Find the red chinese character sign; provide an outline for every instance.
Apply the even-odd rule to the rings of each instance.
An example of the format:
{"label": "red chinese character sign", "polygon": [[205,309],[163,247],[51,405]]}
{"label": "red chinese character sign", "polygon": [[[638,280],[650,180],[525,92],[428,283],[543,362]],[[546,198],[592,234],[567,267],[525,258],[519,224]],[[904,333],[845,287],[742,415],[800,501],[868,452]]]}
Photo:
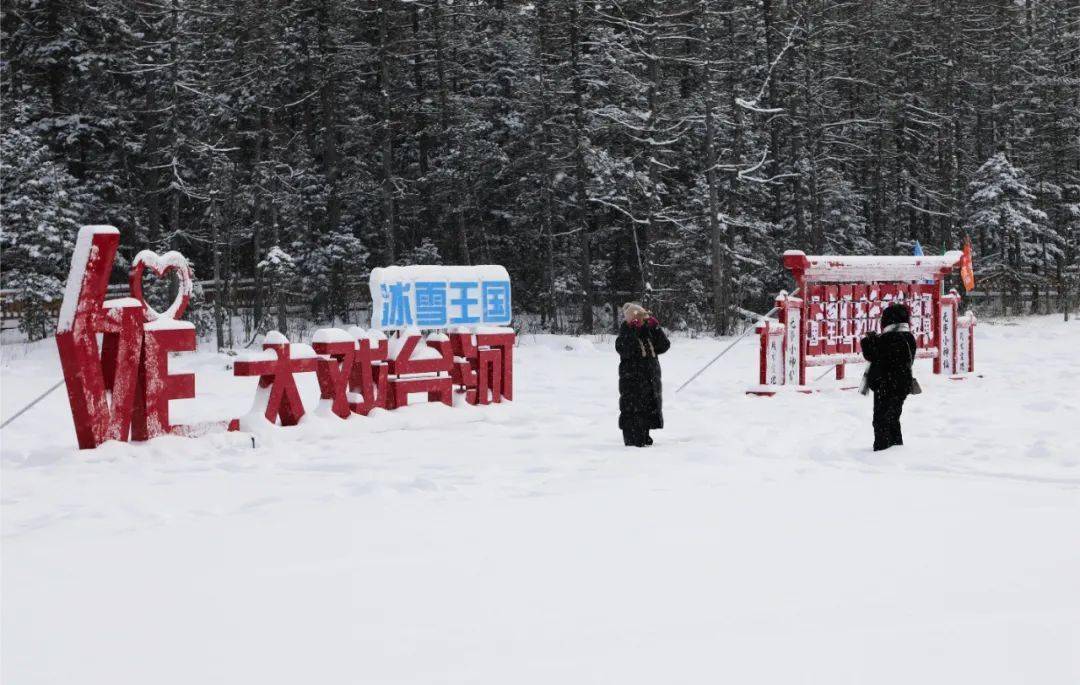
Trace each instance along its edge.
{"label": "red chinese character sign", "polygon": [[[411,395],[422,394],[428,401],[453,406],[455,396],[472,405],[512,399],[514,330],[508,327],[511,309],[509,277],[503,267],[397,267],[375,270],[372,276],[373,330],[328,328],[316,331],[311,344],[292,343],[279,332],[268,333],[261,351],[240,356],[233,365],[233,375],[257,377],[253,409],[241,418],[193,425],[173,425],[170,420],[170,401],[195,397],[194,374],[169,372],[169,353],[196,350],[194,324],[179,320],[188,305],[193,283],[192,271],[182,254],[143,251],[133,259],[129,282],[131,297],[104,299],[119,243],[119,232],[111,226],[87,226],[80,229],[58,323],[57,342],[80,448],[93,448],[108,440],[144,440],[165,434],[196,435],[215,430],[250,428],[258,421],[292,427],[308,413],[296,382],[297,374],[314,373],[319,385],[315,414],[342,419],[407,406]],[[160,313],[143,298],[143,281],[147,270],[161,279],[175,272],[178,282],[176,299]]]}
{"label": "red chinese character sign", "polygon": [[974,370],[974,315],[958,316],[959,296],[953,291],[943,294],[943,279],[961,265],[961,253],[953,251],[939,257],[915,256],[808,256],[798,250],[784,253],[784,265],[791,271],[798,285],[798,298],[781,291],[776,301],[778,319],[757,325],[761,346],[758,387],[750,391],[757,394],[772,394],[781,386],[806,389],[808,367],[835,367],[837,379],[844,379],[847,363],[863,363],[859,340],[870,331],[879,331],[881,311],[892,303],[906,304],[911,314],[911,330],[917,342],[917,358],[933,358],[934,372],[957,377]]}

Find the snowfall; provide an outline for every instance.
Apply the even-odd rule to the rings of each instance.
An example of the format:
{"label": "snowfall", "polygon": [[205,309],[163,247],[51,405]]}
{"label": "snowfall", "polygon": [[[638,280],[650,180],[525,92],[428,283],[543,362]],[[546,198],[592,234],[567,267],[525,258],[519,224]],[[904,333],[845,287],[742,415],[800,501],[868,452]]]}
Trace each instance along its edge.
{"label": "snowfall", "polygon": [[[1080,323],[1044,318],[979,322],[976,355],[980,376],[953,382],[916,365],[925,393],[908,400],[904,415],[905,447],[871,452],[870,399],[842,390],[764,398],[744,394],[756,377],[757,345],[748,337],[681,394],[674,389],[718,352],[726,341],[677,336],[663,361],[666,426],[650,449],[624,448],[617,427],[617,361],[611,337],[521,336],[515,358],[515,402],[481,407],[422,404],[345,421],[309,414],[299,427],[122,444],[78,452],[64,391],[55,392],[2,431],[2,673],[7,684],[408,683],[737,683],[1008,684],[1076,685],[1080,674]],[[229,356],[207,351],[176,356],[172,368],[196,371],[198,398],[172,404],[177,422],[227,418],[248,412],[257,379],[231,377]],[[1,414],[5,420],[61,377],[54,344],[3,346]],[[314,374],[303,374],[301,390],[310,407],[319,393]]]}

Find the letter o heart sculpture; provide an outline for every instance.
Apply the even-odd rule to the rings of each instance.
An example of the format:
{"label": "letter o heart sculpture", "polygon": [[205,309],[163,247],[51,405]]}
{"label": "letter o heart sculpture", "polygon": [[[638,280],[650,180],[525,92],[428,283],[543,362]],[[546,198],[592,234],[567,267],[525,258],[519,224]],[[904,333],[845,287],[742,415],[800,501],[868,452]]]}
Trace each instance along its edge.
{"label": "letter o heart sculpture", "polygon": [[[137,254],[133,261],[129,279],[131,296],[141,303],[145,320],[151,322],[160,319],[178,319],[184,312],[188,306],[193,287],[192,271],[186,258],[178,251],[170,251],[160,255],[151,250],[143,250]],[[168,309],[163,312],[158,312],[144,299],[142,286],[143,274],[147,267],[159,278],[164,277],[171,271],[175,270],[179,278],[179,288],[176,298]]]}

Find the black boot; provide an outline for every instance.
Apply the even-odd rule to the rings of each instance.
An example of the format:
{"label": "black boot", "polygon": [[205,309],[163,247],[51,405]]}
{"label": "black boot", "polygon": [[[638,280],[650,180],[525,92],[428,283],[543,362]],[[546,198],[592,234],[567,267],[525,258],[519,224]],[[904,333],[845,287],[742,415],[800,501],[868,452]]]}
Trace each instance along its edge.
{"label": "black boot", "polygon": [[644,446],[652,446],[654,442],[649,433],[649,429],[644,432]]}
{"label": "black boot", "polygon": [[624,446],[643,447],[646,445],[645,431],[636,426],[623,430],[624,442]]}

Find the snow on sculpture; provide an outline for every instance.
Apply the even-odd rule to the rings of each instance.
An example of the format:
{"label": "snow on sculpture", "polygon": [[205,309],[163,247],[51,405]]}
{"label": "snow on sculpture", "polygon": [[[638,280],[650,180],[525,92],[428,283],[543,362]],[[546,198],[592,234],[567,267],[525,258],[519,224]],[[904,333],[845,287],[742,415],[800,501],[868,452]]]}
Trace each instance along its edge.
{"label": "snow on sculpture", "polygon": [[[320,412],[346,418],[352,414],[366,415],[376,408],[393,410],[407,405],[411,394],[425,394],[428,401],[452,406],[455,387],[469,404],[485,404],[513,398],[513,347],[517,339],[512,328],[501,325],[510,322],[512,309],[510,278],[502,266],[400,266],[374,269],[370,278],[373,329],[321,329],[315,333],[309,354],[299,355],[278,332],[268,335],[262,352],[239,359],[234,365],[235,376],[260,376],[256,402],[250,414],[237,422],[242,426],[257,416],[286,425],[296,425],[305,413],[292,374],[315,370],[320,386]],[[425,338],[421,329],[435,330]]]}
{"label": "snow on sculpture", "polygon": [[808,256],[800,251],[784,252],[784,265],[792,272],[800,290],[797,298],[782,291],[775,300],[779,318],[758,323],[757,330],[760,338],[759,385],[750,393],[770,395],[781,386],[806,389],[807,368],[818,366],[835,367],[838,381],[845,378],[845,365],[863,362],[859,341],[867,332],[879,330],[881,312],[894,301],[907,305],[911,313],[911,331],[917,342],[916,358],[933,358],[933,372],[959,377],[974,370],[974,315],[957,316],[960,298],[955,290],[943,294],[943,279],[959,267],[962,255],[958,250],[938,256]]}
{"label": "snow on sculpture", "polygon": [[[134,258],[128,280],[132,297],[104,300],[119,241],[119,232],[112,226],[84,226],[79,233],[58,322],[57,343],[80,448],[93,448],[108,440],[146,440],[163,434],[197,435],[214,430],[238,430],[260,420],[292,427],[307,414],[294,375],[315,372],[319,383],[318,414],[346,419],[354,414],[367,415],[373,408],[394,409],[407,405],[410,393],[425,393],[429,401],[452,405],[455,388],[470,405],[512,399],[514,330],[506,326],[511,320],[511,282],[502,266],[457,267],[424,266],[379,268],[372,273],[373,329],[319,329],[310,344],[292,343],[277,330],[265,335],[262,351],[241,355],[233,364],[234,376],[258,376],[253,409],[243,418],[183,426],[170,423],[169,405],[172,400],[196,397],[194,373],[169,373],[169,353],[196,350],[195,325],[179,319],[188,306],[193,284],[192,270],[181,253],[142,251]],[[142,282],[147,269],[161,279],[175,272],[179,285],[175,300],[160,313],[144,300]],[[433,330],[425,338],[420,329]]]}
{"label": "snow on sculpture", "polygon": [[320,388],[320,409],[325,413],[330,413],[346,419],[351,411],[348,400],[348,385],[349,375],[354,363],[356,348],[356,340],[346,332],[337,328],[319,329],[313,337],[312,347],[316,353],[320,355],[316,370]]}
{"label": "snow on sculpture", "polygon": [[[136,255],[133,261],[129,279],[130,294],[142,303],[145,318],[149,322],[163,319],[176,320],[186,311],[193,288],[193,280],[192,271],[186,259],[180,252],[172,251],[160,255],[150,250],[143,250]],[[165,312],[159,313],[145,301],[142,291],[142,280],[146,268],[150,268],[160,279],[174,271],[178,274],[179,286],[175,300]]]}
{"label": "snow on sculpture", "polygon": [[369,282],[372,300],[372,327],[387,330],[398,330],[410,328],[435,329],[464,325],[505,326],[511,322],[511,283],[505,268],[496,265],[462,266],[417,265],[377,268],[372,271]]}
{"label": "snow on sculpture", "polygon": [[[417,265],[375,268],[370,277],[373,327],[397,332],[399,336],[409,329],[444,329],[450,339],[451,360],[449,373],[457,386],[465,391],[467,402],[479,404],[513,398],[513,349],[516,339],[513,329],[506,326],[512,319],[512,288],[506,269],[498,265],[456,266]],[[428,345],[442,349],[442,342],[429,339]]]}
{"label": "snow on sculpture", "polygon": [[[296,425],[305,412],[292,376],[297,372],[316,371],[319,382],[322,413],[346,418],[352,413],[367,415],[373,408],[396,409],[407,405],[410,394],[424,393],[429,401],[452,406],[455,386],[469,404],[485,404],[512,398],[512,352],[516,337],[510,328],[485,326],[457,327],[423,336],[418,326],[393,331],[390,339],[381,331],[353,327],[347,332],[340,329],[321,329],[314,334],[312,347],[292,345],[277,331],[267,335],[264,352],[239,358],[234,365],[235,376],[260,376],[256,403],[248,417],[238,421],[241,428],[256,415],[283,425]],[[400,303],[396,305],[384,300],[388,312],[397,311],[404,321],[415,315],[415,310]],[[415,293],[414,282],[398,281],[386,287],[390,292]]]}
{"label": "snow on sculpture", "polygon": [[[58,322],[56,339],[80,448],[92,448],[109,439],[126,440],[129,434],[140,355],[141,304],[130,298],[105,304],[105,292],[119,240],[119,232],[111,226],[85,226],[80,229]],[[101,349],[97,340],[97,333],[102,333]]]}
{"label": "snow on sculpture", "polygon": [[311,346],[300,343],[293,344],[282,334],[273,330],[265,336],[262,353],[250,353],[237,359],[233,366],[234,376],[259,376],[255,402],[248,416],[240,420],[240,428],[247,427],[250,420],[260,415],[271,423],[280,422],[282,426],[295,426],[306,412],[296,384],[294,374],[316,371],[320,360],[330,358],[318,356]]}
{"label": "snow on sculpture", "polygon": [[388,362],[389,355],[388,340],[381,331],[365,331],[358,327],[353,327],[349,331],[355,341],[354,362],[350,372],[348,397],[351,411],[361,415],[366,415],[374,408],[389,409]]}
{"label": "snow on sculpture", "polygon": [[[133,261],[130,282],[133,296],[105,301],[105,294],[119,242],[119,230],[110,226],[83,226],[79,232],[58,321],[56,339],[80,448],[93,448],[107,440],[143,440],[168,433],[193,434],[214,428],[210,425],[173,426],[169,419],[169,402],[195,396],[194,374],[172,374],[168,368],[168,353],[195,350],[195,331],[192,323],[174,320],[186,308],[191,289],[191,272],[186,260],[175,251],[162,257],[146,250]],[[141,283],[146,266],[161,277],[174,270],[180,277],[179,295],[167,312],[158,313],[143,299]],[[103,337],[99,348],[96,335]]]}
{"label": "snow on sculpture", "polygon": [[406,329],[390,342],[389,372],[390,376],[389,408],[397,408],[407,405],[409,393],[426,392],[429,401],[439,401],[451,407],[453,387],[450,374],[453,362],[448,349],[422,342],[422,337],[418,329]]}

